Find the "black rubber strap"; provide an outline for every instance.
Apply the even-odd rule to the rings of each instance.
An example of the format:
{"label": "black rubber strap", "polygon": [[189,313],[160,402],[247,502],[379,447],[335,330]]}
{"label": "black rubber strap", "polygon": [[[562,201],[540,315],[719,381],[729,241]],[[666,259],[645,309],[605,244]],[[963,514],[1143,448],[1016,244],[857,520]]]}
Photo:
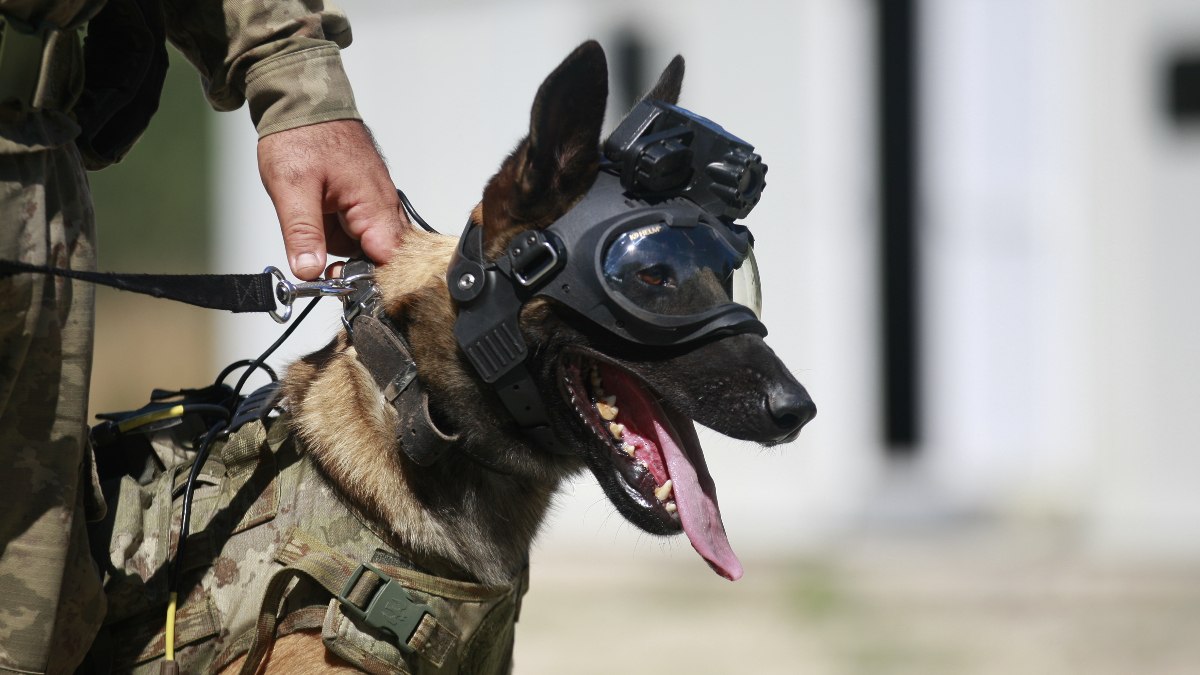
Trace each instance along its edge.
{"label": "black rubber strap", "polygon": [[81,271],[44,266],[12,261],[0,260],[0,279],[20,273],[39,273],[71,278],[124,290],[178,301],[201,307],[238,312],[267,312],[276,309],[271,273],[217,275],[119,274]]}

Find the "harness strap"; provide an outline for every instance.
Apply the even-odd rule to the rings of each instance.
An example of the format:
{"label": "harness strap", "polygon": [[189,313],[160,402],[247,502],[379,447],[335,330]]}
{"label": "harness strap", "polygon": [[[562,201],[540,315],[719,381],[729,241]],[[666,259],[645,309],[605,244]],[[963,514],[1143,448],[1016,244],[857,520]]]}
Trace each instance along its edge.
{"label": "harness strap", "polygon": [[[324,605],[312,605],[291,612],[278,623],[276,637],[284,636],[295,632],[320,630],[324,622],[327,609]],[[256,632],[248,631],[241,634],[220,653],[214,661],[211,667],[211,672],[221,672],[239,657],[251,650],[256,636]]]}
{"label": "harness strap", "polygon": [[[280,610],[291,583],[302,575],[312,579],[333,596],[324,623],[328,624],[332,614],[341,608],[350,609],[345,614],[356,616],[373,627],[391,631],[396,624],[395,616],[405,614],[412,619],[412,635],[397,635],[396,643],[404,653],[418,652],[439,666],[457,641],[457,636],[439,623],[428,607],[413,602],[389,574],[400,574],[401,570],[384,565],[373,566],[356,563],[300,530],[292,530],[287,543],[276,553],[276,560],[287,566],[274,574],[268,584],[241,674],[254,675],[275,640]],[[423,614],[411,617],[414,608]],[[225,656],[236,658],[236,652]],[[243,636],[235,642],[243,644]]]}

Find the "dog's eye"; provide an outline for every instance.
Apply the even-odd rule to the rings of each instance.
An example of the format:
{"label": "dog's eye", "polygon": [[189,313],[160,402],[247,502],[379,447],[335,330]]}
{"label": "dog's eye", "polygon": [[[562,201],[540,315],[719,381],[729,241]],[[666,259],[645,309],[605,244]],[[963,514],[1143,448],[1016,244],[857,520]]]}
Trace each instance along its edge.
{"label": "dog's eye", "polygon": [[665,265],[660,264],[644,268],[638,271],[638,277],[644,284],[671,288],[676,287],[676,281],[672,273],[671,268]]}

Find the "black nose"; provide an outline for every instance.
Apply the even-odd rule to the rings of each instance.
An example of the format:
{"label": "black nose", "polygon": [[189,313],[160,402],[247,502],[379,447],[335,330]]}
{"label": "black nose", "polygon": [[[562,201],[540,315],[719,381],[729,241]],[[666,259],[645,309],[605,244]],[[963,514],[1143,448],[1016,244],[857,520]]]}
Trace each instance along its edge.
{"label": "black nose", "polygon": [[784,386],[772,388],[768,397],[768,406],[772,419],[781,432],[776,442],[785,443],[794,440],[799,433],[802,427],[815,417],[817,410],[814,403],[803,386],[796,384],[792,386]]}

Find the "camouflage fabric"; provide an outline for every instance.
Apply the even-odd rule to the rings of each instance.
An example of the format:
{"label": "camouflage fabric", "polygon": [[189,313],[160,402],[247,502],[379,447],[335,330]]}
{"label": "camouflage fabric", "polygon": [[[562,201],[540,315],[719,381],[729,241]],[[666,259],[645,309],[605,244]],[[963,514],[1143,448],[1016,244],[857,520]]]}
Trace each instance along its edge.
{"label": "camouflage fabric", "polygon": [[[176,660],[182,672],[208,672],[221,669],[252,649],[256,634],[267,625],[266,635],[282,635],[299,630],[320,631],[327,648],[368,672],[425,675],[451,673],[501,674],[510,671],[514,626],[526,579],[523,572],[510,586],[489,587],[432,576],[412,569],[403,551],[397,551],[347,507],[287,432],[286,420],[276,420],[268,432],[258,421],[247,425],[214,450],[202,469],[193,503],[191,531],[184,557],[182,584],[176,618]],[[174,555],[181,508],[180,492],[190,462],[183,461],[142,486],[131,477],[123,478],[109,519],[96,529],[110,532],[107,560],[101,562],[110,609],[101,636],[96,642],[94,662],[121,672],[156,673],[165,648],[164,626],[168,589],[165,561]],[[407,589],[414,600],[432,608],[407,644],[416,650],[406,655],[388,635],[348,616],[330,590],[340,591],[361,563],[372,563]],[[187,440],[163,429],[151,441],[158,458],[182,457],[168,446],[184,447]],[[380,578],[365,573],[348,596],[363,607],[377,591]]]}
{"label": "camouflage fabric", "polygon": [[[87,389],[91,359],[93,288],[87,284],[49,277],[22,275],[0,280],[0,491],[6,500],[0,518],[0,671],[70,673],[86,650],[102,619],[104,604],[98,576],[90,559],[83,521],[91,500],[92,469],[85,450]],[[93,218],[86,179],[73,144],[55,149],[0,157],[0,258],[81,269],[93,268]]]}
{"label": "camouflage fabric", "polygon": [[[87,505],[99,502],[87,489],[95,475],[83,445],[91,351],[92,289],[84,284],[23,275],[0,281],[0,483],[7,501],[0,517],[0,672],[71,672],[87,648],[104,612],[104,600],[88,553],[82,518]],[[317,0],[274,0],[268,4],[236,0],[164,1],[169,37],[198,69],[207,95],[214,108],[230,111],[247,101],[260,135],[324,121],[359,118],[337,51],[351,42],[345,15]],[[51,93],[45,106],[31,111],[0,105],[0,258],[83,269],[93,267],[92,213],[85,177],[72,141],[81,131],[69,113],[79,82],[79,44],[71,32],[97,13],[105,0],[0,0],[1,31],[17,24],[50,30],[38,87]]]}
{"label": "camouflage fabric", "polygon": [[[351,44],[351,30],[343,12],[322,0],[273,0],[269,2],[246,2],[242,0],[163,0],[168,37],[198,70],[208,99],[215,110],[235,110],[248,100],[251,117],[260,136],[304,125],[342,119],[360,119],[348,80],[341,63],[339,49]],[[0,153],[20,152],[56,146],[71,141],[79,130],[61,110],[41,110],[19,117],[0,109]],[[0,15],[64,30],[81,25],[104,5],[104,0],[0,0]]]}

